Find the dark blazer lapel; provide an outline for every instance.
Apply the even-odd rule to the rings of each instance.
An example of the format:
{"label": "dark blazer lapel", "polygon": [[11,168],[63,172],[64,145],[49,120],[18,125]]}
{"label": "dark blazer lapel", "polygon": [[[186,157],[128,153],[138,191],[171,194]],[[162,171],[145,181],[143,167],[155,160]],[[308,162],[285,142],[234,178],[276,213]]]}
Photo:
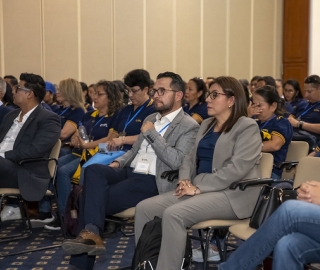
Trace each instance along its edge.
{"label": "dark blazer lapel", "polygon": [[0,133],[0,142],[2,142],[5,136],[11,127],[15,118],[19,115],[20,111],[21,110],[16,110],[16,112],[12,114],[10,118],[6,118],[3,122],[2,120],[1,128],[2,126]]}
{"label": "dark blazer lapel", "polygon": [[167,137],[175,128],[181,121],[184,115],[184,111],[182,108],[181,110],[173,120],[171,123],[163,136],[164,139],[168,138]]}
{"label": "dark blazer lapel", "polygon": [[13,147],[14,149],[16,145],[18,145],[23,136],[25,132],[25,131],[29,125],[34,119],[39,112],[42,108],[40,103],[37,107],[31,114],[26,121],[18,134]]}

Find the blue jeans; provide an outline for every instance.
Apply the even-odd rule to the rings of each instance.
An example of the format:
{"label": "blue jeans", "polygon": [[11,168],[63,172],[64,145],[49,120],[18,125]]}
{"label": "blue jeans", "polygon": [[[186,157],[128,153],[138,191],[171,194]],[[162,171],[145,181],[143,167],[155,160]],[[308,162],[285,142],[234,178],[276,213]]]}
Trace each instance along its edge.
{"label": "blue jeans", "polygon": [[[71,191],[71,179],[76,170],[78,166],[80,161],[80,157],[72,154],[68,154],[63,156],[58,159],[58,163],[56,179],[58,196],[57,201],[59,211],[62,216],[64,216],[65,209],[67,200],[69,195]],[[39,211],[44,212],[51,212],[51,203],[50,198],[44,197],[39,203]]]}
{"label": "blue jeans", "polygon": [[320,262],[320,206],[296,200],[289,200],[282,205],[257,231],[234,252],[226,262],[219,265],[219,270],[239,269],[254,270],[273,250],[273,261],[272,270],[302,270],[304,264],[311,263]]}

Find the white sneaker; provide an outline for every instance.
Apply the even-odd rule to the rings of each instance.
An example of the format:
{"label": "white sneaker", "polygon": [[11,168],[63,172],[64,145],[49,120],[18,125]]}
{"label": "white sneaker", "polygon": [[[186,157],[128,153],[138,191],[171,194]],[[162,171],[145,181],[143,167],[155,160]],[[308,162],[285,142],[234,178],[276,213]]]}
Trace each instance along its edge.
{"label": "white sneaker", "polygon": [[[192,250],[192,257],[193,261],[198,262],[203,262],[203,257],[201,247]],[[208,256],[207,261],[220,261],[220,256],[218,251],[214,251],[210,245],[208,251]]]}
{"label": "white sneaker", "polygon": [[19,207],[5,206],[1,212],[0,216],[2,221],[13,220],[19,219],[23,218],[21,216],[20,208]]}

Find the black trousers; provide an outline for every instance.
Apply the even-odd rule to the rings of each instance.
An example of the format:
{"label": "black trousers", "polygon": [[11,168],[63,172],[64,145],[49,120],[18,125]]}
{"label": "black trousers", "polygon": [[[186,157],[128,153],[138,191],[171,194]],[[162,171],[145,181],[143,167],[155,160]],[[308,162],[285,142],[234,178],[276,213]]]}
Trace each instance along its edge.
{"label": "black trousers", "polygon": [[[84,183],[83,196],[80,204],[79,223],[79,232],[86,226],[84,225],[91,223],[99,227],[101,233],[104,229],[105,215],[112,215],[135,206],[142,200],[158,195],[158,191],[155,179],[155,176],[134,173],[130,167],[120,168],[112,168],[106,165],[94,164],[86,168],[84,176]],[[85,254],[71,256],[70,263],[75,266],[86,269],[92,269],[95,261],[95,256],[89,256]]]}

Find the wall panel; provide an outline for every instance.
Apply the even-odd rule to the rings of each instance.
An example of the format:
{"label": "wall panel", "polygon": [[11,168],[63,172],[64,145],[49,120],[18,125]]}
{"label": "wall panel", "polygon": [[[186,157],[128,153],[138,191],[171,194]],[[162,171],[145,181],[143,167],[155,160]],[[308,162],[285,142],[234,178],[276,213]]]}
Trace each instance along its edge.
{"label": "wall panel", "polygon": [[29,0],[27,1],[11,0],[9,1],[2,1],[3,15],[3,41],[2,45],[4,50],[4,73],[19,77],[20,73],[25,72],[42,73],[42,48],[41,15],[41,9],[40,0]]}
{"label": "wall panel", "polygon": [[114,75],[115,79],[122,79],[127,72],[133,69],[140,68],[144,68],[144,30],[144,12],[145,4],[143,0],[137,0],[133,1],[129,0],[120,0],[122,1],[115,0],[114,3],[114,52],[114,68],[115,72]]}
{"label": "wall panel", "polygon": [[82,80],[88,84],[95,83],[99,80],[102,79],[112,80],[113,76],[113,0],[81,0],[81,18],[81,68]]}
{"label": "wall panel", "polygon": [[146,0],[146,48],[145,52],[146,64],[146,68],[150,73],[152,79],[155,79],[157,75],[161,72],[168,71],[172,71],[174,68],[174,63],[173,53],[175,53],[174,48],[174,39],[173,35],[174,31],[173,10],[174,1],[170,0]]}
{"label": "wall panel", "polygon": [[0,77],[2,76],[1,74],[5,74],[4,67],[4,55],[3,38],[3,21],[4,23],[3,16],[3,2],[4,1],[0,0]]}
{"label": "wall panel", "polygon": [[43,39],[44,57],[44,79],[57,83],[61,80],[67,78],[72,78],[79,79],[80,76],[78,67],[79,67],[79,47],[78,11],[78,0],[71,0],[66,4],[65,0],[46,1],[42,0],[43,8],[43,21],[44,35]]}

